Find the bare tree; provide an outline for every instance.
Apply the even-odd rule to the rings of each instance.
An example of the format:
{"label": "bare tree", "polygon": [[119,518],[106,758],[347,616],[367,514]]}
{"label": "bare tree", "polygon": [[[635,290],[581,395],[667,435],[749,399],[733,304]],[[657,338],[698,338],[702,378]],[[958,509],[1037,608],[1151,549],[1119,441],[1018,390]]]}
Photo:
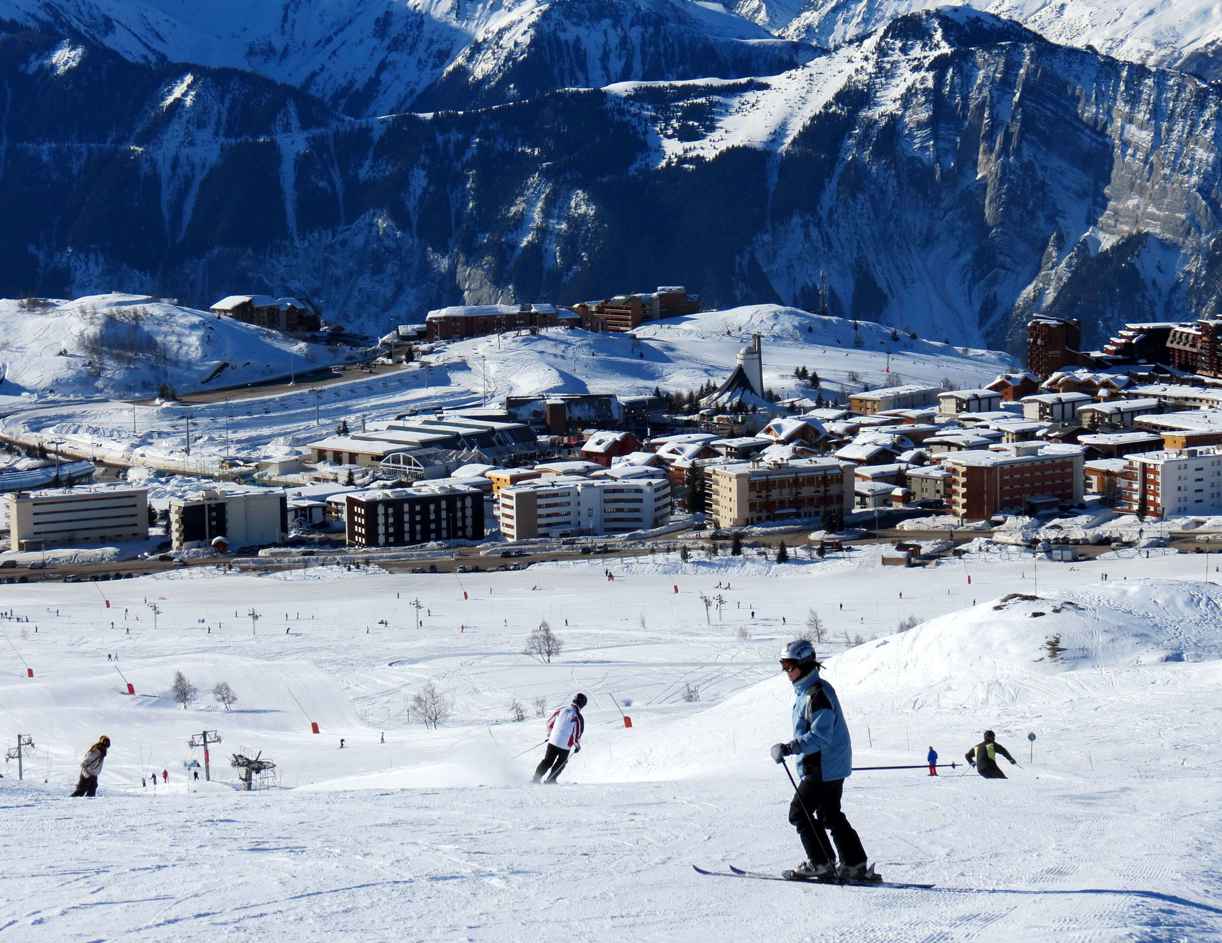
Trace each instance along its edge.
{"label": "bare tree", "polygon": [[418,693],[414,695],[408,712],[430,729],[435,729],[450,716],[450,700],[431,682]]}
{"label": "bare tree", "polygon": [[902,633],[907,632],[919,624],[918,618],[911,614],[900,620],[897,626],[897,632]]}
{"label": "bare tree", "polygon": [[509,706],[511,719],[516,722],[523,722],[526,718],[526,710],[523,704],[518,699],[513,699]]}
{"label": "bare tree", "polygon": [[537,658],[542,662],[550,663],[553,658],[559,654],[563,646],[563,641],[553,633],[547,621],[543,620],[531,634],[526,644],[525,653]]}
{"label": "bare tree", "polygon": [[690,683],[685,683],[682,697],[685,702],[693,703],[700,701],[700,694],[699,689]]}
{"label": "bare tree", "polygon": [[827,629],[819,616],[813,608],[808,610],[808,615],[806,620],[807,640],[819,645],[825,640]]}
{"label": "bare tree", "polygon": [[223,705],[225,711],[229,711],[233,704],[237,702],[238,698],[236,694],[227,682],[222,681],[217,683],[213,688],[212,693],[215,700]]}
{"label": "bare tree", "polygon": [[547,703],[545,697],[537,697],[532,702],[536,717],[544,717],[546,713]]}
{"label": "bare tree", "polygon": [[175,701],[181,704],[185,709],[198,698],[198,690],[180,671],[176,671],[173,681],[172,690]]}

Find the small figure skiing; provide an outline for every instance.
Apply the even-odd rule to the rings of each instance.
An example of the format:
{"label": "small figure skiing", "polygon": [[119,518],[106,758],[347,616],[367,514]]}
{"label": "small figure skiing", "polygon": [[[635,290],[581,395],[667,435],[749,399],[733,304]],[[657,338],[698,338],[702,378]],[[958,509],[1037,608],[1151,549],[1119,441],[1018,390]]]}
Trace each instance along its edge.
{"label": "small figure skiing", "polygon": [[976,768],[977,772],[984,778],[1007,778],[996,762],[996,755],[1001,754],[1013,765],[1018,765],[1009,752],[1000,744],[996,742],[994,730],[986,730],[983,735],[984,739],[965,754],[968,763]]}
{"label": "small figure skiing", "polygon": [[[781,765],[789,755],[799,756],[798,766],[801,777],[787,817],[797,831],[808,859],[783,876],[796,880],[879,883],[881,878],[868,863],[861,841],[841,808],[844,780],[851,774],[852,754],[850,735],[837,695],[831,685],[819,676],[820,665],[810,642],[800,638],[787,644],[781,654],[781,666],[795,689],[795,700],[792,710],[793,740],[771,746],[772,760]],[[835,863],[839,851],[840,867]]]}
{"label": "small figure skiing", "polygon": [[933,746],[930,746],[927,756],[927,760],[929,767],[929,776],[937,776],[937,767],[938,755]]}
{"label": "small figure skiing", "polygon": [[571,705],[554,711],[547,722],[548,734],[545,756],[537,767],[532,781],[537,784],[543,782],[554,784],[567,763],[570,753],[580,752],[581,740],[584,730],[584,720],[581,710],[587,703],[587,696],[579,691],[573,698]]}
{"label": "small figure skiing", "polygon": [[105,760],[111,742],[108,736],[103,735],[98,740],[87,752],[83,758],[80,767],[80,776],[75,791],[70,795],[74,797],[95,797],[98,786],[98,778]]}

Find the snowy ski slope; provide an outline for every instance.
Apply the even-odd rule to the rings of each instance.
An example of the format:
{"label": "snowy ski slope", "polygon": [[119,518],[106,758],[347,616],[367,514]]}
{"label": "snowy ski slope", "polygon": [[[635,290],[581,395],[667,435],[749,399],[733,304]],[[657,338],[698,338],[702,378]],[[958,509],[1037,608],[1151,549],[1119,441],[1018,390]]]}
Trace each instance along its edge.
{"label": "snowy ski slope", "polygon": [[[1017,554],[976,554],[921,570],[883,569],[874,550],[849,558],[775,565],[756,557],[612,563],[614,583],[596,562],[453,576],[361,574],[325,569],[255,579],[194,571],[115,584],[2,587],[0,605],[31,622],[1,621],[0,741],[34,735],[26,785],[2,779],[0,932],[21,940],[121,939],[168,940],[247,933],[266,939],[577,940],[1210,940],[1222,938],[1222,872],[1217,749],[1222,641],[1218,560],[1167,554],[1057,565]],[[790,867],[801,855],[785,816],[789,783],[767,758],[767,745],[787,735],[789,692],[776,670],[776,651],[813,608],[832,635],[820,646],[853,728],[857,765],[920,763],[932,743],[950,763],[992,726],[1020,763],[1007,782],[985,782],[967,770],[860,772],[848,781],[845,804],[872,857],[890,878],[937,882],[935,891],[820,888],[699,878],[689,864]],[[579,688],[591,696],[586,746],[554,789],[525,786],[543,733],[532,704],[558,705]],[[228,753],[240,749],[276,760],[282,789],[249,795],[232,792]],[[81,752],[103,731],[115,742],[93,802],[66,800]],[[436,732],[405,721],[405,702],[430,680],[453,699],[453,717]],[[221,730],[211,787],[188,787],[186,737],[204,728]],[[567,645],[550,666],[520,654],[527,632],[545,618]],[[168,697],[172,672],[182,670],[204,694],[185,712]],[[227,715],[206,693],[223,679],[240,697]],[[171,780],[153,791],[139,776],[165,767]],[[1043,640],[1059,633],[1065,654],[1049,662]],[[507,720],[515,698],[533,715],[521,724]],[[625,730],[610,695],[625,703],[635,725]],[[924,621],[909,633],[890,634],[908,614]],[[108,651],[138,692],[128,698]],[[701,593],[725,600],[706,619]],[[145,599],[162,607],[156,632]],[[1036,731],[1033,763],[1023,740]],[[408,602],[421,600],[421,629]],[[999,600],[1018,590],[1040,598]]]}

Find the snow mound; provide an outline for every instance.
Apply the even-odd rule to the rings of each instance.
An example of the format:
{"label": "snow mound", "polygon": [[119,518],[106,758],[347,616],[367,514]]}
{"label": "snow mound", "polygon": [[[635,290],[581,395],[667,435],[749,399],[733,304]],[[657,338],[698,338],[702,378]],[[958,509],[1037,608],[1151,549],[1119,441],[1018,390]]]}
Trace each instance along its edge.
{"label": "snow mound", "polygon": [[[1015,594],[927,621],[909,632],[886,637],[852,649],[833,660],[836,681],[859,697],[910,695],[915,703],[936,702],[940,707],[985,705],[1000,696],[1011,702],[1045,695],[1061,674],[1096,669],[1107,670],[1169,662],[1217,660],[1222,657],[1222,592],[1212,584],[1145,580],[1047,596]],[[1050,654],[1048,640],[1059,638],[1057,656]]]}
{"label": "snow mound", "polygon": [[4,339],[0,347],[0,395],[52,393],[62,396],[154,396],[163,383],[180,393],[233,386],[328,365],[335,358],[327,348],[151,296],[111,293],[66,300],[44,299],[0,300],[0,321],[4,326]]}

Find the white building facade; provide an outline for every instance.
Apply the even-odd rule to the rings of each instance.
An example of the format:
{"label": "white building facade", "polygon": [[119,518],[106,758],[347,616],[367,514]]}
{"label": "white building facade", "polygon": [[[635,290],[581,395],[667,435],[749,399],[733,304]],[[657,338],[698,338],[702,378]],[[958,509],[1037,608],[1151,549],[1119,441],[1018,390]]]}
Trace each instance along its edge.
{"label": "white building facade", "polygon": [[1210,446],[1133,454],[1126,457],[1128,467],[1120,482],[1120,506],[1122,510],[1147,518],[1163,518],[1181,515],[1222,513],[1222,446]]}

